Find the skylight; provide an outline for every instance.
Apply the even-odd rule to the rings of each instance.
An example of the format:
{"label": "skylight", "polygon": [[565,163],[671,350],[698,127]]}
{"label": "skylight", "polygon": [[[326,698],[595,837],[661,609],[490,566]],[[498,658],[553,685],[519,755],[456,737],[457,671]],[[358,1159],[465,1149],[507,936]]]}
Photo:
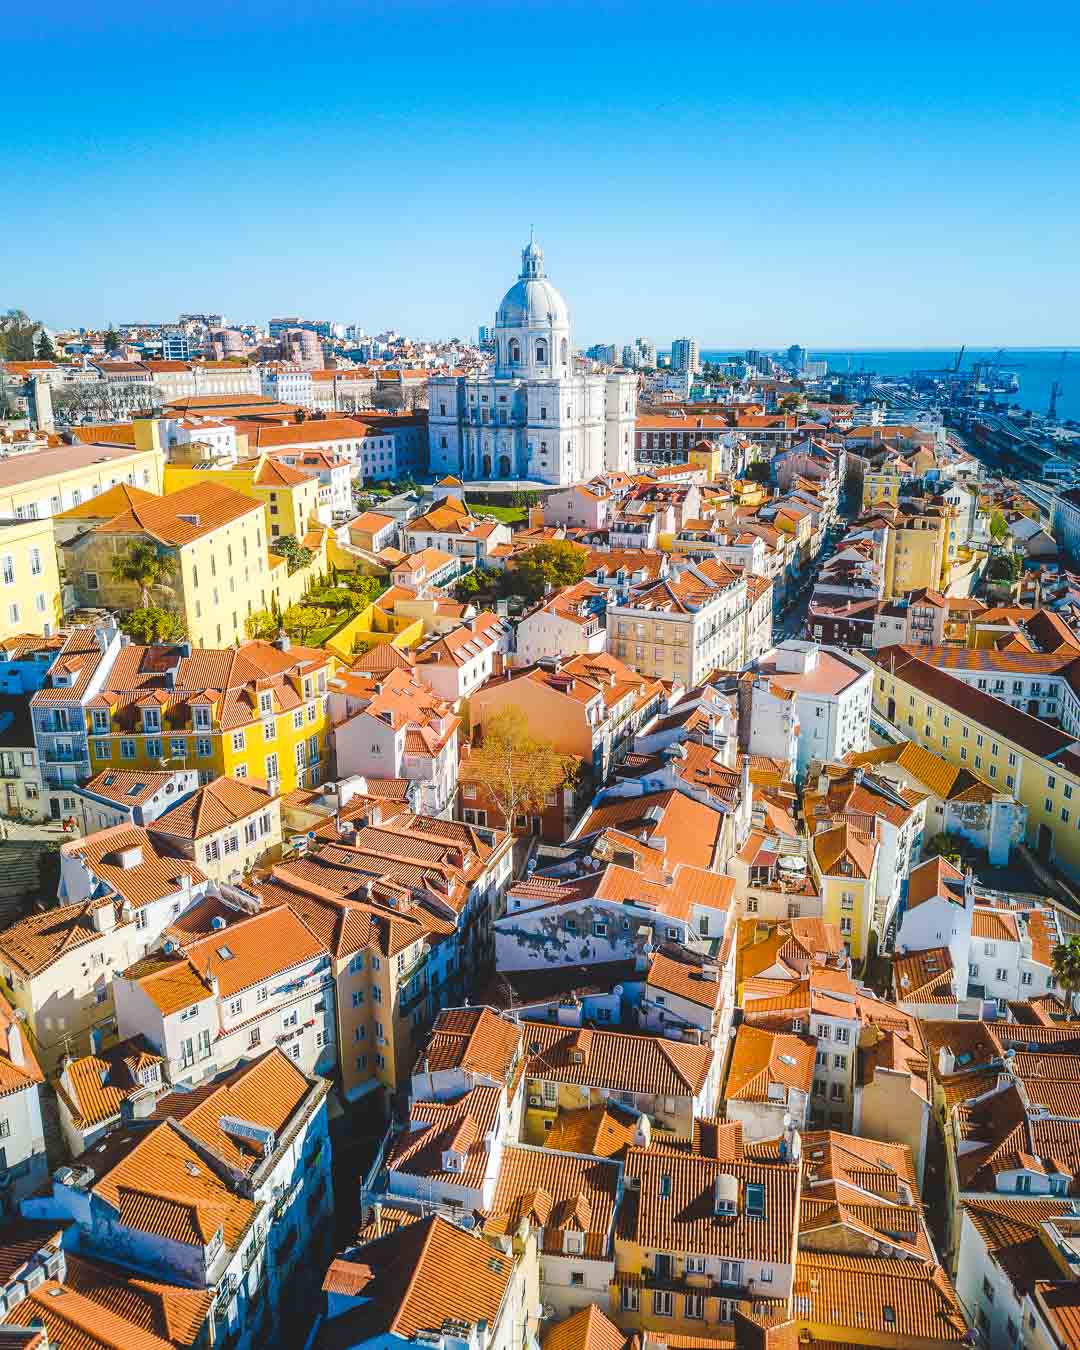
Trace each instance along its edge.
{"label": "skylight", "polygon": [[231,949],[231,948],[226,945],[217,949],[217,955],[223,960],[229,960],[234,959],[234,954]]}

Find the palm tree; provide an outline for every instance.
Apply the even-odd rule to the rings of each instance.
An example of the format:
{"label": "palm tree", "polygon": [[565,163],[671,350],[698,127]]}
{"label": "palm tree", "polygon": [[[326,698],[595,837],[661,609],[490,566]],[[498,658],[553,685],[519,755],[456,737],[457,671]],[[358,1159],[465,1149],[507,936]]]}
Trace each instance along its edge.
{"label": "palm tree", "polygon": [[175,569],[174,559],[158,551],[154,544],[146,540],[134,540],[128,545],[127,550],[112,559],[112,577],[116,581],[135,585],[139,589],[141,608],[150,607],[151,590],[168,590],[168,581]]}
{"label": "palm tree", "polygon": [[1080,936],[1072,936],[1065,942],[1055,947],[1052,955],[1055,980],[1070,997],[1072,1010],[1076,1011],[1077,999],[1080,994]]}

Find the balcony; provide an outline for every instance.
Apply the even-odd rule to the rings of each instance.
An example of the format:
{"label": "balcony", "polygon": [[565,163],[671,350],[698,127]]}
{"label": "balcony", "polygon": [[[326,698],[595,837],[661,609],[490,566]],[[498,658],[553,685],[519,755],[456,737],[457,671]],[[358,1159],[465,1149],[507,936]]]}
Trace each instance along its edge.
{"label": "balcony", "polygon": [[86,759],[86,755],[80,751],[46,747],[43,754],[42,758],[45,763],[80,763]]}

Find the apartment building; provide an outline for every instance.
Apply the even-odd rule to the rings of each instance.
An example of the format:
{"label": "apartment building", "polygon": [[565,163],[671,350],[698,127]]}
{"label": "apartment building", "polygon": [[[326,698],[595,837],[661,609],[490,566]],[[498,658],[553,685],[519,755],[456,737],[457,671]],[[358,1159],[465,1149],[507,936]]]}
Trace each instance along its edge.
{"label": "apartment building", "polygon": [[873,656],[873,695],[875,711],[912,740],[960,768],[969,768],[1016,798],[1027,809],[1027,843],[1070,873],[1080,874],[1080,823],[1073,801],[1080,798],[1080,762],[1073,750],[1075,737],[966,682],[903,647],[892,646]]}
{"label": "apartment building", "polygon": [[415,651],[414,669],[417,676],[457,711],[462,701],[467,700],[493,675],[499,675],[513,646],[513,629],[508,620],[489,611],[483,611],[445,634],[434,634]]}
{"label": "apartment building", "polygon": [[254,612],[269,608],[276,594],[267,545],[264,507],[250,497],[211,481],[127,509],[108,521],[72,538],[63,547],[66,567],[80,604],[128,610],[144,603],[139,587],[114,577],[113,564],[132,544],[149,542],[171,561],[173,571],[161,591],[154,591],[153,600],[181,615],[192,643],[198,647],[217,646],[245,639],[245,622]]}
{"label": "apartment building", "polygon": [[120,1041],[98,1054],[63,1058],[55,1083],[57,1107],[62,1135],[70,1157],[77,1158],[123,1120],[125,1112],[134,1115],[137,1106],[143,1115],[147,1114],[157,1096],[168,1090],[163,1057],[155,1052],[143,1037]]}
{"label": "apartment building", "polygon": [[436,548],[455,557],[482,560],[488,558],[498,546],[511,544],[512,533],[509,526],[497,521],[474,515],[459,497],[447,496],[429,511],[408,521],[402,528],[403,547],[411,554],[425,548]]}
{"label": "apartment building", "polygon": [[0,1000],[0,1148],[0,1209],[7,1216],[17,1214],[21,1200],[39,1189],[47,1181],[48,1165],[39,1091],[45,1078],[19,1018],[4,1000]]}
{"label": "apartment building", "polygon": [[328,450],[307,448],[302,450],[282,450],[274,452],[273,460],[280,465],[285,465],[317,482],[320,517],[326,524],[336,519],[344,519],[353,513],[352,492],[353,470],[349,461]]}
{"label": "apartment building", "polygon": [[283,905],[250,915],[226,912],[218,905],[209,920],[210,934],[187,942],[168,938],[164,947],[113,975],[113,994],[120,1037],[142,1037],[163,1060],[170,1083],[193,1085],[248,1057],[275,1045],[307,1074],[332,1075],[337,1063],[335,990],[329,952],[289,906]]}
{"label": "apartment building", "polygon": [[659,680],[644,677],[615,657],[603,652],[548,658],[538,664],[491,679],[474,693],[470,701],[470,725],[482,736],[483,725],[509,706],[523,712],[532,731],[552,743],[556,751],[579,758],[596,784],[605,782],[617,758],[625,753],[634,734],[666,703],[667,693]]}
{"label": "apartment building", "polygon": [[1056,909],[1022,904],[977,888],[946,859],[932,858],[912,870],[904,915],[897,937],[898,950],[907,954],[945,948],[951,960],[953,991],[958,1002],[977,1000],[977,1015],[1004,1015],[1012,1001],[1026,1001],[1055,991],[1052,950],[1063,941],[1063,932]]}
{"label": "apartment building", "polygon": [[145,830],[131,826],[119,826],[62,846],[58,908],[33,913],[0,933],[0,973],[5,997],[23,1017],[21,1023],[46,1074],[52,1074],[63,1055],[96,1053],[116,1040],[116,1026],[112,982],[114,972],[125,968],[156,944],[167,925],[190,908],[207,889],[207,878],[195,865],[160,854]]}
{"label": "apartment building", "polygon": [[673,562],[666,578],[631,588],[628,594],[609,601],[607,613],[608,651],[647,676],[682,682],[687,688],[697,684],[716,668],[737,669],[745,664],[745,611],[747,607],[747,574],[712,558],[692,563]]}
{"label": "apartment building", "polygon": [[582,654],[593,655],[604,651],[607,637],[605,623],[607,600],[607,590],[586,580],[552,594],[522,616],[517,625],[516,640],[517,661],[526,666],[542,660]]}
{"label": "apartment building", "polygon": [[877,878],[881,849],[874,835],[844,821],[814,834],[809,851],[809,858],[816,888],[821,896],[821,917],[838,928],[852,957],[860,961],[868,955],[877,912]]}
{"label": "apartment building", "polygon": [[36,634],[48,636],[56,632],[62,619],[62,610],[53,523],[50,518],[24,518],[0,518],[0,641],[21,634]]}
{"label": "apartment building", "polygon": [[724,1091],[726,1119],[741,1125],[743,1136],[750,1142],[783,1137],[787,1129],[805,1130],[809,1121],[809,1107],[815,1067],[816,1043],[809,1035],[773,1031],[743,1022],[738,1028],[731,1051]]}
{"label": "apartment building", "polygon": [[[90,777],[111,767],[125,771],[160,768],[162,760],[197,770],[203,784],[220,777],[260,780],[284,792],[318,785],[329,773],[327,686],[334,659],[322,650],[294,647],[285,639],[273,644],[251,640],[234,649],[193,651],[190,642],[170,647],[122,646],[113,651],[107,672],[80,693],[81,678],[70,691],[64,686],[42,690],[32,700],[36,730],[48,776],[50,752],[71,755],[76,777]],[[52,729],[58,713],[71,725],[82,717],[81,734]],[[91,644],[93,630],[78,630],[71,640]],[[62,651],[51,678],[70,659]]]}
{"label": "apartment building", "polygon": [[460,720],[451,707],[408,669],[397,669],[375,677],[341,671],[328,684],[328,709],[331,724],[335,773],[341,776],[361,775],[366,779],[404,779],[417,785],[416,807],[425,814],[442,815],[452,807],[457,789]]}
{"label": "apartment building", "polygon": [[[327,1310],[317,1318],[308,1346],[312,1350],[373,1350],[391,1340],[402,1345],[426,1344],[433,1336],[429,1323],[452,1329],[455,1344],[466,1350],[520,1350],[526,1339],[535,1340],[539,1325],[534,1238],[527,1242],[533,1260],[525,1261],[518,1254],[497,1252],[490,1242],[435,1214],[383,1231],[381,1209],[375,1237],[350,1247],[329,1266],[323,1286]],[[440,1331],[437,1341],[441,1349],[446,1344]]]}
{"label": "apartment building", "polygon": [[35,752],[44,787],[48,814],[55,819],[68,816],[77,809],[78,801],[72,790],[75,784],[92,776],[89,740],[90,717],[87,706],[102,686],[121,646],[120,632],[110,619],[97,625],[76,627],[64,636],[58,652],[50,646],[39,663],[21,667],[35,689],[29,701]]}
{"label": "apartment building", "polygon": [[83,833],[88,834],[120,824],[147,825],[160,814],[196,791],[198,784],[197,770],[187,770],[130,772],[119,770],[105,770],[87,782],[76,786],[73,790],[79,802]]}
{"label": "apartment building", "polygon": [[[327,1236],[332,1208],[326,1102],[329,1083],[306,1076],[281,1051],[273,1050],[198,1092],[172,1092],[159,1099],[151,1116],[113,1133],[69,1168],[57,1170],[49,1192],[28,1202],[27,1217],[72,1225],[80,1256],[110,1262],[153,1286],[163,1281],[170,1299],[173,1280],[202,1295],[199,1315],[181,1303],[171,1305],[194,1343],[228,1343],[240,1350],[257,1350],[285,1328],[306,1333],[306,1319],[296,1314],[318,1291],[311,1269],[323,1267],[329,1255]],[[125,1346],[139,1341],[110,1327]],[[131,1312],[130,1297],[120,1305]]]}
{"label": "apartment building", "polygon": [[379,1092],[379,1105],[389,1100],[412,1070],[420,1037],[442,1007],[461,1005],[479,973],[489,970],[493,945],[490,923],[501,907],[512,869],[512,837],[490,830],[401,811],[384,813],[377,800],[360,797],[339,808],[335,816],[313,830],[317,842],[304,857],[275,866],[270,877],[246,888],[259,905],[289,905],[329,949],[336,990],[342,1089],[348,1100]]}
{"label": "apartment building", "polygon": [[[799,728],[796,775],[803,778],[812,761],[842,759],[845,755],[868,748],[871,695],[871,678],[869,668],[835,648],[827,648],[813,642],[788,639],[760,658],[755,665],[755,673],[768,680],[771,692],[782,691],[793,695]],[[761,716],[769,723],[767,707],[763,705]],[[756,736],[752,725],[751,738]]]}
{"label": "apartment building", "polygon": [[320,519],[320,485],[317,477],[276,458],[264,454],[251,459],[226,458],[219,461],[188,463],[171,460],[165,469],[165,490],[170,496],[201,484],[223,485],[263,504],[266,515],[265,525],[266,537],[270,543],[284,535],[301,539]]}
{"label": "apartment building", "polygon": [[160,450],[137,448],[131,444],[82,444],[74,442],[9,457],[0,462],[0,518],[24,520],[46,520],[105,492],[118,484],[128,484],[158,495],[163,487],[164,456]]}
{"label": "apartment building", "polygon": [[626,1213],[616,1237],[616,1272],[613,1291],[619,1299],[611,1314],[622,1329],[666,1336],[702,1338],[730,1333],[737,1305],[744,1299],[769,1298],[786,1307],[793,1289],[801,1180],[798,1162],[748,1158],[740,1143],[730,1156],[710,1157],[691,1152],[630,1148],[625,1154]]}
{"label": "apartment building", "polygon": [[815,785],[808,784],[804,796],[803,809],[808,831],[814,834],[846,821],[866,834],[875,836],[879,846],[873,927],[882,939],[891,927],[904,886],[914,865],[921,857],[926,828],[926,797],[916,789],[897,785],[863,767],[829,764],[822,767]]}
{"label": "apartment building", "polygon": [[193,789],[184,799],[171,805],[149,824],[148,830],[159,850],[196,863],[210,879],[218,883],[238,882],[256,863],[267,864],[279,858],[282,844],[281,800],[264,780],[221,776]]}

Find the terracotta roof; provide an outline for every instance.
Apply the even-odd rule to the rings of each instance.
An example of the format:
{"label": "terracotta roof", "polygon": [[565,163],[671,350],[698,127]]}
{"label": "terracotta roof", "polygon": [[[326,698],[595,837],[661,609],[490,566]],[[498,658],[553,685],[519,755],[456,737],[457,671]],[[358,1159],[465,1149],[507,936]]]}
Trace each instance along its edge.
{"label": "terracotta roof", "polygon": [[542,1251],[563,1254],[563,1233],[568,1227],[584,1233],[584,1258],[600,1259],[611,1254],[613,1223],[620,1190],[621,1174],[619,1164],[588,1157],[522,1145],[507,1145],[504,1150],[496,1191],[484,1222],[485,1233],[510,1236],[524,1219],[534,1228],[543,1230]]}
{"label": "terracotta roof", "polygon": [[82,790],[110,800],[121,806],[127,807],[144,804],[176,777],[172,771],[128,771],[109,769],[99,773],[82,785]]}
{"label": "terracotta roof", "polygon": [[557,1323],[549,1325],[541,1343],[543,1350],[624,1350],[627,1337],[596,1305],[591,1304]]}
{"label": "terracotta roof", "polygon": [[602,1158],[620,1158],[634,1142],[637,1134],[639,1117],[636,1111],[612,1102],[585,1109],[561,1111],[543,1140],[545,1148]]}
{"label": "terracotta roof", "polygon": [[808,1037],[772,1032],[744,1023],[738,1029],[731,1056],[725,1092],[729,1099],[763,1102],[771,1100],[769,1087],[775,1084],[809,1093],[812,1084],[816,1042]]}
{"label": "terracotta roof", "polygon": [[571,839],[587,837],[612,827],[648,839],[654,835],[665,840],[664,856],[670,863],[681,862],[704,868],[712,867],[724,823],[721,813],[675,789],[637,796],[602,798],[588,810],[573,832]]}
{"label": "terracotta roof", "polygon": [[34,1087],[44,1082],[44,1076],[31,1045],[28,1035],[6,1001],[0,1000],[0,1097]]}
{"label": "terracotta roof", "polygon": [[877,845],[873,836],[865,833],[845,822],[814,835],[812,842],[814,855],[823,875],[828,876],[836,875],[867,879],[873,874]]}
{"label": "terracotta roof", "polygon": [[493,1009],[484,1007],[442,1010],[436,1019],[420,1061],[424,1072],[438,1072],[456,1068],[468,1073],[480,1074],[498,1081],[506,1081],[517,1056],[522,1038],[522,1028]]}
{"label": "terracotta roof", "polygon": [[916,779],[929,793],[944,800],[987,801],[994,795],[995,789],[964,767],[951,764],[940,756],[914,742],[906,741],[900,744],[848,755],[848,762],[857,765],[895,764]]}
{"label": "terracotta roof", "polygon": [[64,844],[61,850],[67,856],[82,858],[93,874],[108,888],[137,908],[206,881],[205,874],[192,862],[159,853],[147,830],[134,825],[122,824],[107,828],[78,841]]}
{"label": "terracotta roof", "polygon": [[157,818],[150,826],[151,832],[186,839],[197,840],[233,825],[268,806],[274,800],[265,784],[256,779],[239,779],[226,776],[219,776]]}
{"label": "terracotta roof", "polygon": [[120,483],[95,496],[56,515],[54,520],[79,520],[86,519],[109,520],[125,511],[160,500],[156,495],[132,485]]}
{"label": "terracotta roof", "polygon": [[322,1323],[314,1343],[315,1350],[346,1350],[381,1334],[412,1341],[419,1332],[443,1326],[447,1321],[494,1326],[512,1277],[513,1259],[494,1250],[487,1242],[435,1215],[402,1227],[359,1248],[332,1267],[332,1288],[342,1288],[348,1264],[357,1267],[346,1287],[356,1294],[362,1294],[368,1301]]}
{"label": "terracotta roof", "polygon": [[205,980],[212,975],[218,979],[221,998],[228,998],[285,971],[308,962],[316,962],[327,955],[326,947],[288,906],[276,906],[190,944],[186,949],[186,958]]}
{"label": "terracotta roof", "polygon": [[[718,967],[708,962],[694,961],[684,949],[680,949],[678,958],[664,950],[657,950],[652,953],[645,979],[646,989],[657,989],[703,1007],[718,1009],[723,1001],[723,986],[721,982]],[[713,971],[712,978],[706,977],[705,970]]]}
{"label": "terracotta roof", "polygon": [[910,909],[934,897],[942,897],[963,908],[964,904],[964,874],[944,857],[937,856],[914,867],[909,877],[907,908]]}
{"label": "terracotta roof", "polygon": [[158,953],[144,958],[122,972],[123,978],[138,982],[143,992],[165,1016],[185,1009],[214,996],[207,982],[202,979],[192,964],[184,958]]}
{"label": "terracotta roof", "polygon": [[166,1121],[131,1141],[129,1151],[93,1186],[94,1194],[113,1208],[120,1226],[135,1228],[147,1234],[197,1248],[205,1247],[220,1229],[227,1247],[236,1248],[256,1215],[256,1204],[234,1193],[200,1157],[171,1122]]}
{"label": "terracotta roof", "polygon": [[159,1098],[150,1120],[182,1120],[187,1134],[199,1141],[239,1172],[249,1174],[263,1158],[263,1152],[250,1138],[233,1133],[223,1127],[222,1120],[230,1118],[258,1124],[279,1137],[311,1091],[312,1083],[281,1049],[273,1048],[259,1058],[241,1065],[223,1077],[188,1091],[175,1091]]}
{"label": "terracotta roof", "polygon": [[939,947],[904,955],[894,955],[892,967],[894,997],[897,1003],[957,1003],[954,990],[952,957],[947,947]]}
{"label": "terracotta roof", "polygon": [[[213,1296],[212,1291],[187,1288],[141,1277],[126,1270],[100,1262],[88,1260],[69,1251],[65,1253],[66,1269],[64,1287],[80,1295],[99,1308],[124,1320],[145,1333],[157,1336],[175,1346],[195,1346],[207,1320]],[[72,1343],[65,1339],[60,1343],[65,1346]]]}
{"label": "terracotta roof", "polygon": [[661,1037],[602,1030],[586,1030],[542,1023],[529,1023],[522,1031],[528,1058],[526,1072],[531,1079],[606,1087],[611,1091],[697,1097],[704,1086],[714,1059],[711,1046],[667,1040]]}
{"label": "terracotta roof", "polygon": [[[692,1253],[729,1259],[782,1264],[789,1263],[793,1231],[796,1227],[799,1168],[797,1164],[764,1163],[749,1159],[715,1160],[698,1155],[665,1150],[633,1148],[627,1151],[624,1164],[627,1181],[637,1181],[637,1189],[628,1188],[619,1221],[619,1236],[641,1248]],[[733,1178],[734,1214],[718,1214],[714,1202],[719,1178]],[[752,1213],[747,1206],[747,1186],[762,1186],[763,1214]]]}
{"label": "terracotta roof", "polygon": [[165,1081],[161,1071],[163,1060],[141,1035],[123,1041],[98,1055],[88,1055],[71,1061],[64,1066],[56,1088],[80,1129],[87,1130],[120,1116],[122,1104],[130,1097],[146,1089],[139,1075],[149,1070],[156,1070],[156,1083],[162,1087]]}
{"label": "terracotta roof", "polygon": [[35,976],[69,952],[99,938],[101,934],[94,922],[94,910],[99,906],[114,906],[116,926],[133,920],[123,920],[118,903],[110,898],[35,912],[0,932],[0,959],[27,978]]}
{"label": "terracotta roof", "polygon": [[121,512],[111,519],[96,527],[96,534],[144,534],[158,542],[171,547],[180,547],[204,537],[217,529],[253,512],[263,513],[264,504],[222,484],[205,480],[161,498],[153,498]]}
{"label": "terracotta roof", "polygon": [[[489,1147],[487,1136],[498,1128],[502,1089],[491,1086],[476,1086],[452,1102],[425,1100],[413,1097],[410,1103],[409,1129],[400,1135],[386,1155],[386,1166],[391,1173],[401,1173],[438,1182],[450,1182],[477,1190],[481,1189],[489,1164]],[[445,1167],[445,1154],[451,1150],[460,1156],[462,1165],[457,1171]]]}
{"label": "terracotta roof", "polygon": [[793,1309],[799,1322],[828,1328],[831,1335],[848,1328],[865,1343],[869,1335],[894,1337],[896,1345],[924,1341],[944,1344],[963,1343],[969,1330],[955,1291],[941,1267],[910,1259],[799,1252],[793,1287]]}

